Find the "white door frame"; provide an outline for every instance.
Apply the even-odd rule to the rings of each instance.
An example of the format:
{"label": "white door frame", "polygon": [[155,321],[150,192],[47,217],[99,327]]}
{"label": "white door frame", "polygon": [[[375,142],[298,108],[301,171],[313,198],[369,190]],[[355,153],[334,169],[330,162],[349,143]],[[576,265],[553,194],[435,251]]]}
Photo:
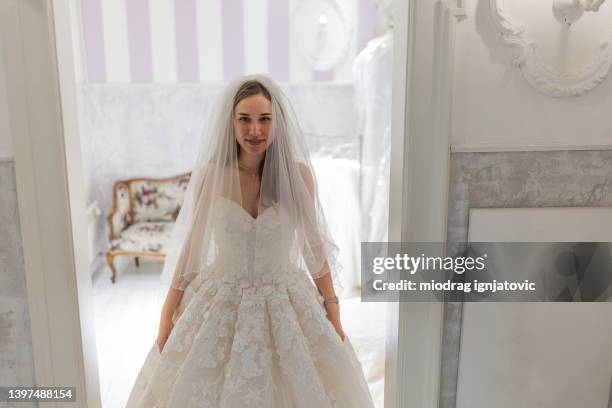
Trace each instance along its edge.
{"label": "white door frame", "polygon": [[[455,26],[465,15],[465,0],[395,0],[395,9],[392,126],[391,170],[389,221],[389,242],[445,242],[448,201],[448,186],[450,162],[450,142]],[[385,394],[385,408],[438,408],[440,401],[441,364],[444,312],[443,303],[425,302],[389,304],[386,344]]]}
{"label": "white door frame", "polygon": [[[33,353],[37,385],[77,386],[77,406],[98,408],[100,404],[91,284],[86,241],[85,208],[77,120],[76,95],[68,4],[65,0],[3,0],[11,4],[0,11],[0,29],[8,45],[4,56],[7,67],[7,92],[11,102],[10,113],[18,196],[32,333]],[[395,0],[395,21],[390,216],[389,241],[446,241],[446,228],[452,65],[454,47],[454,26],[463,9],[463,0]],[[385,408],[438,407],[443,313],[442,303],[404,303],[391,305],[387,330]]]}
{"label": "white door frame", "polygon": [[0,16],[0,27],[4,48],[3,63],[6,68],[6,89],[9,102],[9,118],[14,158],[19,212],[32,340],[36,386],[76,387],[76,402],[44,403],[51,407],[100,407],[99,387],[93,313],[92,285],[89,270],[84,194],[77,123],[75,83],[70,42],[70,30],[67,2],[63,0],[3,0]]}

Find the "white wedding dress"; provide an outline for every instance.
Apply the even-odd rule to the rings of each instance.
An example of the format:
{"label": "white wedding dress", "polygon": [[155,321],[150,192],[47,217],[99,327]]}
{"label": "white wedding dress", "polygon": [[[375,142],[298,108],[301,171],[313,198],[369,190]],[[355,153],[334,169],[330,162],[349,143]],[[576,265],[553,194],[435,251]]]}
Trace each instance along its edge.
{"label": "white wedding dress", "polygon": [[204,281],[186,304],[160,355],[155,344],[151,348],[130,395],[127,407],[168,408],[204,407],[211,408],[316,408],[332,407],[355,408],[374,406],[361,368],[348,338],[342,341],[325,315],[321,297],[306,271],[299,269],[288,261],[292,243],[278,239],[283,220],[277,207],[269,207],[255,219],[237,203],[228,199],[220,199],[217,206],[214,229],[218,255],[212,275]]}

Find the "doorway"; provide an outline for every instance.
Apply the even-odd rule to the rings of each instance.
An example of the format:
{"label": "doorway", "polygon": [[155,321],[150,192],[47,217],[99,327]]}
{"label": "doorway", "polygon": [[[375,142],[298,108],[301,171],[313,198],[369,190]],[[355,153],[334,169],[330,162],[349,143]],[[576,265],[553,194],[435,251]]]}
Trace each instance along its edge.
{"label": "doorway", "polygon": [[[79,144],[77,97],[75,66],[66,62],[75,60],[71,45],[73,38],[69,29],[72,16],[66,2],[39,1],[12,2],[2,22],[3,34],[9,33],[13,47],[5,53],[5,60],[13,63],[10,74],[17,80],[8,85],[8,96],[12,99],[11,114],[21,218],[28,285],[28,300],[32,322],[33,356],[38,384],[74,384],[84,392],[78,398],[82,406],[98,406],[100,400],[94,332],[92,325],[91,282],[86,235],[85,197]],[[405,406],[406,400],[434,404],[436,392],[428,379],[437,377],[435,360],[438,350],[430,342],[439,321],[435,306],[420,305],[409,309],[392,305],[387,328],[385,403],[386,407]],[[416,166],[423,151],[418,144],[407,150],[410,132],[407,127],[409,42],[408,37],[409,16],[415,2],[398,2],[394,15],[398,16],[395,24],[394,79],[390,191],[390,240],[402,240],[415,218],[406,218],[407,204],[406,188],[417,195],[422,186],[415,182],[416,172],[407,172],[408,167]],[[420,214],[423,220],[436,216],[425,211]],[[412,376],[408,375],[406,361],[410,361]],[[428,391],[422,393],[424,381],[429,383]],[[424,344],[430,344],[426,352],[422,353]],[[404,159],[410,162],[410,166],[404,166]],[[44,220],[55,220],[51,226]],[[63,316],[61,322],[52,316]],[[425,323],[420,317],[430,317]]]}
{"label": "doorway", "polygon": [[[390,19],[392,3],[388,1],[386,14],[369,1],[274,2],[275,8],[256,8],[249,2],[228,2],[140,3],[73,1],[69,7],[76,78],[75,85],[86,203],[90,216],[88,221],[101,398],[103,406],[122,406],[144,359],[151,339],[156,337],[159,310],[166,294],[159,292],[155,282],[162,262],[134,256],[115,257],[109,262],[105,248],[119,237],[116,225],[114,236],[106,218],[120,205],[120,192],[113,190],[116,183],[127,183],[131,201],[140,199],[136,188],[150,189],[150,184],[135,187],[135,179],[158,181],[187,173],[214,99],[226,81],[237,75],[265,71],[277,79],[294,104],[311,148],[323,208],[343,257],[343,322],[372,379],[372,390],[382,408],[384,387],[384,304],[362,304],[359,300],[359,241],[387,239],[391,120],[392,29],[376,27],[379,14]],[[237,25],[242,33],[237,36],[226,30]],[[129,341],[116,342],[117,337],[130,332]],[[372,58],[378,58],[383,66],[371,66]],[[385,75],[386,83],[375,83],[380,74]],[[379,113],[381,100],[389,102]],[[117,271],[109,281],[111,265]],[[357,101],[373,100],[364,107]],[[162,38],[159,31],[172,34]],[[372,91],[380,93],[374,101]],[[338,193],[346,199],[337,201]]]}

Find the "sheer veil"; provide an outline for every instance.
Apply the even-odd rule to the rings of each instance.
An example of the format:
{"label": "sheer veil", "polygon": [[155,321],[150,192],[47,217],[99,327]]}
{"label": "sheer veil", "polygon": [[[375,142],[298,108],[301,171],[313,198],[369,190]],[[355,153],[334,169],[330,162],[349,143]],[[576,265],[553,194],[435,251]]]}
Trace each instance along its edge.
{"label": "sheer veil", "polygon": [[[197,157],[185,195],[184,201],[172,231],[168,245],[161,278],[162,284],[181,290],[197,277],[205,280],[214,273],[224,273],[215,269],[217,250],[214,230],[217,205],[234,205],[227,200],[243,206],[238,167],[239,148],[234,134],[233,119],[234,98],[241,85],[248,81],[257,81],[270,93],[272,107],[271,143],[266,151],[261,174],[261,183],[257,214],[262,214],[271,207],[276,207],[282,221],[281,236],[276,238],[293,242],[289,260],[315,279],[331,272],[337,292],[341,290],[338,274],[340,269],[337,261],[338,249],[330,236],[318,196],[316,178],[303,135],[290,102],[276,83],[265,75],[253,75],[239,78],[229,83],[217,102],[202,137]],[[245,242],[264,238],[258,236],[256,231],[245,233]]]}

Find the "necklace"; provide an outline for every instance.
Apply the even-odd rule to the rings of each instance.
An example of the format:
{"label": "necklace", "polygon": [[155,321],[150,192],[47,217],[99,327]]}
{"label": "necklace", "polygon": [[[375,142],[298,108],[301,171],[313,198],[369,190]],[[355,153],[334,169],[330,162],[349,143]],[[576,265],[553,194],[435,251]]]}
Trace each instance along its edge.
{"label": "necklace", "polygon": [[243,164],[238,163],[239,168],[240,168],[246,171],[250,176],[254,177],[258,177],[258,172],[254,171],[251,169],[242,165]]}

